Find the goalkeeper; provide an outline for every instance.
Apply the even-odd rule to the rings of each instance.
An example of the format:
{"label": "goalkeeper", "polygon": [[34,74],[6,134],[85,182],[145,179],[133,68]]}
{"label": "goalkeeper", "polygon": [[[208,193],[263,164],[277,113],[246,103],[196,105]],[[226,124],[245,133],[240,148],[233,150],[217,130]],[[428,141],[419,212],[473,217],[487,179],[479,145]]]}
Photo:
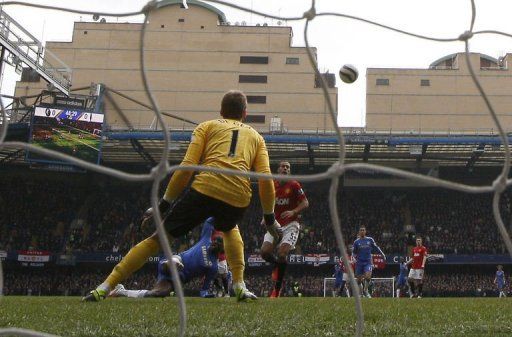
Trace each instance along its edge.
{"label": "goalkeeper", "polygon": [[[227,260],[233,275],[233,289],[238,301],[256,299],[255,295],[246,288],[243,276],[245,268],[243,242],[238,226],[251,199],[252,191],[249,178],[203,171],[196,174],[189,190],[185,190],[195,172],[178,170],[173,175],[159,204],[159,210],[164,216],[164,226],[170,238],[181,237],[210,217],[215,218],[214,225],[215,229],[224,232],[224,247]],[[247,113],[247,98],[241,91],[229,91],[223,96],[220,112],[221,118],[204,122],[198,125],[193,132],[190,144],[181,165],[203,165],[210,168],[229,169],[244,172],[254,171],[261,173],[270,174],[268,153],[263,137],[251,127],[243,123]],[[149,257],[158,254],[161,248],[156,231],[153,235],[134,246],[114,269],[105,281],[83,298],[84,301],[101,301],[119,283],[143,266]],[[259,192],[266,225],[269,232],[279,239],[278,226],[274,215],[275,193],[272,178],[260,178],[259,183]]]}

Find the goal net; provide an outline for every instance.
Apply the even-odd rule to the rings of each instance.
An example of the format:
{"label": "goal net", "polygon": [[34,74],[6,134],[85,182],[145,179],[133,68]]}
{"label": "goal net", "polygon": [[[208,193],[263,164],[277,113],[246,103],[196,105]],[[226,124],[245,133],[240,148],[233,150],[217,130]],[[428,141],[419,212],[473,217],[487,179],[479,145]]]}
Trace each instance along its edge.
{"label": "goal net", "polygon": [[[310,66],[314,68],[316,86],[322,87],[324,94],[325,102],[324,106],[328,108],[329,115],[332,119],[332,130],[336,131],[337,142],[340,150],[338,160],[331,165],[328,170],[326,167],[324,174],[319,174],[303,176],[289,176],[285,179],[296,179],[302,182],[305,181],[311,182],[328,179],[330,180],[330,188],[328,193],[330,210],[335,210],[337,205],[341,205],[338,199],[339,183],[339,178],[343,178],[343,175],[348,172],[384,174],[403,179],[409,179],[415,183],[432,187],[441,187],[455,191],[475,194],[479,194],[494,192],[493,205],[493,214],[502,237],[509,253],[512,255],[512,241],[502,218],[502,213],[500,213],[500,197],[510,183],[509,175],[511,168],[511,162],[510,158],[511,154],[509,136],[504,128],[508,124],[503,122],[503,127],[499,120],[498,116],[477,77],[481,72],[482,67],[478,62],[473,66],[470,60],[474,58],[470,55],[469,46],[469,42],[476,33],[483,33],[506,34],[493,30],[476,32],[472,31],[476,13],[476,7],[473,0],[471,1],[472,7],[471,25],[468,31],[459,31],[452,35],[451,33],[437,37],[419,35],[415,33],[403,31],[397,28],[391,27],[363,18],[351,16],[335,10],[325,12],[317,9],[315,1],[311,1],[311,9],[305,8],[303,16],[297,16],[297,14],[282,16],[280,14],[270,13],[265,9],[253,11],[251,1],[251,8],[243,8],[237,4],[217,0],[212,0],[208,2],[217,3],[238,10],[243,10],[251,15],[256,15],[260,17],[270,17],[277,20],[279,17],[278,25],[281,25],[282,21],[305,21],[303,32],[306,48],[310,61]],[[471,185],[467,185],[462,181],[453,182],[439,179],[438,177],[427,175],[422,175],[415,171],[407,171],[398,169],[403,165],[396,165],[397,167],[385,166],[387,167],[376,165],[380,162],[371,163],[366,161],[356,162],[350,160],[346,163],[347,152],[352,152],[351,148],[347,148],[343,134],[337,124],[337,110],[335,106],[336,99],[332,99],[331,95],[334,94],[331,90],[333,86],[327,82],[335,82],[335,78],[320,70],[316,61],[316,49],[310,47],[308,39],[308,27],[309,22],[320,16],[339,17],[353,19],[359,22],[376,26],[402,34],[426,40],[435,41],[444,43],[454,41],[459,41],[464,43],[466,48],[465,55],[469,72],[479,93],[483,98],[483,104],[481,101],[478,106],[485,104],[486,109],[482,109],[482,111],[487,110],[494,122],[492,132],[494,137],[494,132],[498,131],[500,138],[496,141],[492,140],[489,144],[479,144],[484,146],[483,150],[487,151],[484,147],[490,147],[492,151],[485,156],[490,155],[492,159],[487,162],[490,165],[497,162],[496,158],[501,158],[497,153],[503,153],[504,163],[503,168],[492,184],[475,186]],[[76,157],[74,153],[68,154],[67,162],[73,165],[95,172],[103,174],[130,182],[139,181],[153,182],[151,204],[157,210],[157,203],[160,197],[159,191],[160,183],[164,178],[179,169],[177,165],[169,166],[169,162],[176,160],[169,157],[170,151],[174,145],[171,139],[169,130],[174,130],[166,125],[163,115],[160,111],[155,96],[162,96],[161,91],[157,95],[157,91],[153,90],[150,83],[157,80],[148,81],[147,76],[150,72],[160,65],[160,63],[149,63],[146,67],[144,52],[147,52],[144,47],[145,46],[146,26],[151,22],[156,21],[150,19],[150,14],[164,7],[163,3],[174,3],[180,1],[149,1],[147,5],[145,6],[137,13],[144,16],[144,20],[140,30],[140,55],[139,59],[140,77],[141,81],[144,85],[144,91],[150,102],[150,106],[144,103],[144,108],[155,112],[157,122],[154,125],[161,125],[163,144],[159,162],[153,166],[150,173],[142,174],[134,174],[107,167],[85,162]],[[7,125],[8,113],[2,105],[0,117],[0,147],[2,150],[6,147],[17,150],[29,151],[57,159],[62,161],[65,154],[52,151],[48,148],[38,147],[34,144],[28,144],[15,141],[3,141],[7,139],[18,139],[10,137],[6,138],[8,131]],[[373,278],[372,293],[374,297],[390,297],[394,296],[395,285],[393,278]],[[178,333],[179,336],[185,336],[186,314],[185,301],[183,297],[183,293],[179,279],[176,274],[176,268],[173,267],[173,279],[176,280],[175,286],[177,295],[179,299],[177,302],[180,310],[180,327]],[[333,225],[337,246],[339,252],[346,252],[341,223],[339,212],[329,212],[330,218],[329,222]],[[159,231],[160,245],[164,251],[166,256],[170,261],[173,254],[165,233],[165,229],[163,225],[160,212],[155,212],[155,222]],[[363,336],[364,324],[362,308],[358,299],[354,301],[357,315],[357,320],[355,336]],[[324,296],[332,296],[335,294],[334,287],[335,279],[324,279]],[[127,13],[102,13],[93,9],[89,9],[99,16],[129,17],[137,14],[133,12]],[[165,111],[181,111],[182,109],[170,100],[164,100],[162,106]],[[370,142],[367,140],[373,137],[364,135],[358,136],[361,140],[361,144],[354,142],[354,146],[364,146],[365,150],[370,148]],[[269,130],[280,132],[284,127],[280,120],[273,120]],[[196,123],[187,119],[186,116],[174,116],[167,112],[166,116],[195,125]],[[133,109],[134,98],[130,98],[131,103],[123,106],[118,110],[118,115],[126,117],[121,111],[126,107],[129,109]],[[333,37],[338,35],[335,27],[330,24],[326,33]],[[245,179],[256,178],[256,175],[241,171],[237,173]],[[480,156],[482,148],[476,148],[468,164],[472,164],[478,156],[475,156],[477,149]],[[35,68],[39,59],[36,52],[36,58],[26,59],[25,63],[29,62],[33,63]],[[409,151],[411,156],[416,156],[419,148],[411,146]],[[214,170],[218,173],[229,174],[235,173],[210,167],[208,170]],[[308,153],[310,162],[314,160],[313,152],[308,143]],[[457,157],[450,161],[446,161],[446,166],[451,166],[454,162],[460,164]],[[7,5],[16,5],[15,2],[8,3],[2,1],[2,13]],[[0,260],[0,294],[3,284],[3,280]],[[214,7],[214,12],[218,15],[225,16],[222,12]],[[300,58],[290,58],[291,64],[296,63]],[[295,1],[293,5],[294,13],[299,8]],[[426,146],[420,149],[419,154],[425,153]],[[349,60],[351,55],[347,54],[337,58],[342,59],[346,56]],[[203,171],[206,169],[194,167],[194,171]],[[0,327],[0,335],[4,335],[5,329]],[[243,80],[247,82],[258,82],[255,76],[252,81]],[[461,122],[463,119],[466,126],[467,117],[461,117]],[[291,150],[286,150],[286,153],[293,157]],[[475,121],[476,131],[481,126]],[[81,11],[73,10],[68,10],[68,12],[78,13]],[[183,7],[187,8],[186,0],[183,0]],[[92,12],[85,11],[81,14],[88,15]],[[266,76],[258,76],[265,80],[260,82],[266,82]],[[185,88],[183,91],[189,93],[193,91]],[[490,97],[496,97],[490,89]],[[152,30],[150,26],[147,30],[150,35]],[[389,80],[383,79],[386,84],[389,85]],[[176,89],[172,88],[173,95],[177,92]],[[33,37],[29,36],[25,41],[29,41]],[[140,85],[132,84],[135,89]],[[180,78],[176,77],[169,80],[172,81]],[[132,123],[128,119],[127,127]],[[471,230],[471,224],[468,224],[468,230]],[[498,63],[499,71],[503,70]],[[130,78],[129,81],[135,81],[135,78]],[[195,6],[199,3],[191,1]],[[198,71],[206,71],[199,67]],[[205,92],[204,88],[200,88],[201,92]],[[478,114],[478,122],[482,118]],[[468,147],[467,143],[462,143],[462,145]],[[222,22],[229,25],[223,18]],[[277,28],[270,27],[275,32]],[[19,31],[26,31],[23,27]],[[236,27],[235,30],[239,30],[242,28]],[[470,130],[465,131],[461,130],[461,134]],[[33,335],[38,335],[42,336],[42,334],[30,334]],[[319,34],[325,35],[325,31]],[[62,79],[67,81],[66,76]],[[23,5],[34,5],[29,3]],[[288,149],[287,145],[282,147]],[[280,159],[276,156],[274,160]],[[353,207],[347,208],[351,211]],[[24,45],[18,42],[17,45]],[[138,139],[132,138],[135,142]],[[114,100],[110,103],[114,105]],[[180,125],[180,121],[175,125]],[[140,148],[139,153],[143,153]],[[300,63],[306,63],[301,60]],[[141,110],[142,113],[147,110]],[[47,78],[52,76],[46,75]],[[314,123],[311,128],[315,127]],[[298,20],[302,18],[306,20]],[[293,91],[292,87],[289,91]],[[94,130],[92,134],[96,134]],[[319,147],[322,145],[314,145]],[[425,143],[422,145],[429,145]],[[10,152],[13,154],[17,152]]]}
{"label": "goal net", "polygon": [[[395,278],[372,278],[372,283],[369,289],[372,297],[395,297]],[[335,286],[335,278],[330,277],[328,278],[324,278],[323,287],[323,297],[334,297],[339,296],[338,291]],[[347,296],[347,292],[346,289],[343,289],[341,296]]]}

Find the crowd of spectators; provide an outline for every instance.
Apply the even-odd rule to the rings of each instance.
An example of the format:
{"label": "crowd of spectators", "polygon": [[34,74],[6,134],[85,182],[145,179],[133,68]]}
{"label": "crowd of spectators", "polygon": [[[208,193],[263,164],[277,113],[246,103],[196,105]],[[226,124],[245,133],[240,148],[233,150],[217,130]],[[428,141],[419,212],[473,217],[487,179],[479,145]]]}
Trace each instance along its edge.
{"label": "crowd of spectators", "polygon": [[[5,273],[4,295],[21,295],[44,296],[48,295],[71,296],[83,296],[87,290],[92,289],[104,279],[106,271],[93,271],[83,268],[47,268],[40,270],[12,269]],[[446,272],[431,274],[427,273],[424,282],[424,295],[429,297],[452,296],[497,296],[497,291],[493,282],[495,274],[479,272],[476,268],[472,272],[466,272],[450,273]],[[290,271],[286,278],[283,290],[283,296],[293,296],[292,286],[296,281],[302,296],[316,296],[320,297],[324,295],[324,278],[333,276],[328,272],[315,270],[311,267],[307,270]],[[246,275],[246,284],[257,296],[267,297],[272,287],[270,272],[259,270],[251,270]],[[123,283],[127,289],[151,289],[155,281],[155,269],[153,264],[138,272]],[[189,296],[198,296],[200,287],[201,279],[197,279],[184,286],[185,294]],[[389,281],[386,286],[381,284],[381,288],[386,287],[386,292],[388,296],[392,293]],[[383,296],[384,291],[377,286],[374,295]],[[327,292],[330,297],[332,293]],[[510,284],[507,280],[508,288]]]}
{"label": "crowd of spectators", "polygon": [[[507,252],[500,236],[493,216],[491,204],[492,195],[472,195],[436,189],[374,189],[361,188],[345,190],[337,196],[343,235],[348,245],[355,240],[360,226],[366,226],[368,235],[373,237],[385,253],[403,253],[408,245],[414,244],[405,233],[415,233],[423,236],[425,244],[431,253],[468,254],[502,254]],[[297,253],[337,253],[336,242],[333,233],[326,192],[328,186],[317,185],[303,186],[310,202],[310,207],[304,212],[301,218],[302,227],[297,246]],[[254,199],[242,227],[246,249],[250,253],[257,252],[265,231],[260,224],[259,203]],[[510,224],[510,211],[511,199],[509,193],[505,193],[501,200],[501,210],[505,224]]]}
{"label": "crowd of spectators", "polygon": [[[430,297],[461,296],[497,296],[497,292],[496,287],[493,282],[494,278],[493,272],[488,273],[481,271],[476,267],[471,271],[460,272],[438,271],[435,273],[426,273],[424,280],[424,295]],[[292,286],[296,281],[299,285],[302,296],[314,296],[319,297],[324,296],[324,278],[333,276],[328,274],[322,274],[321,272],[309,270],[307,273],[300,271],[293,272],[288,275],[282,292],[287,296],[293,296],[292,290]],[[265,297],[269,295],[272,288],[272,282],[267,273],[251,273],[246,278],[246,282],[257,295]],[[374,296],[390,296],[392,289],[390,281],[385,281],[380,284],[376,282],[374,288]],[[332,290],[333,280],[327,287],[327,296],[332,296]],[[507,279],[507,292],[511,292],[510,285]],[[393,277],[393,275],[379,275],[383,277]]]}
{"label": "crowd of spectators", "polygon": [[[493,283],[494,277],[493,275],[486,275],[475,273],[454,274],[446,273],[448,274],[443,274],[428,276],[426,282],[428,282],[428,288],[430,296],[444,297],[456,293],[466,296],[493,296],[497,295],[496,287]],[[508,280],[507,283],[509,285]]]}
{"label": "crowd of spectators", "polygon": [[[82,178],[75,182],[68,177],[65,181],[19,179],[2,181],[0,189],[0,250],[45,250],[55,253],[115,252],[123,253],[154,230],[152,226],[140,228],[141,215],[149,206],[150,185],[146,184],[124,183],[112,183],[105,179],[91,182]],[[348,245],[356,238],[358,227],[365,224],[368,233],[386,253],[403,253],[407,245],[405,231],[421,234],[430,253],[473,254],[501,254],[506,252],[492,214],[491,195],[471,195],[437,189],[385,189],[351,188],[339,193],[338,200],[342,231]],[[297,247],[297,254],[318,253],[337,254],[335,238],[332,228],[327,197],[328,186],[316,183],[303,186],[311,205],[303,213],[300,220],[302,227]],[[265,231],[261,223],[261,210],[256,192],[240,228],[244,239],[246,254],[258,253]],[[197,241],[198,230],[173,243],[173,249],[182,250]],[[505,224],[510,225],[510,194],[504,194],[501,201],[501,209]]]}
{"label": "crowd of spectators", "polygon": [[104,186],[93,194],[84,222],[84,229],[80,238],[80,243],[72,248],[73,251],[90,252],[125,252],[142,238],[143,231],[139,228],[140,220],[143,213],[148,207],[146,200],[149,200],[149,193],[146,186],[132,185],[134,186]]}
{"label": "crowd of spectators", "polygon": [[27,250],[31,249],[44,250],[55,252],[60,250],[67,238],[69,226],[75,218],[81,202],[81,198],[77,192],[78,186],[70,187],[66,181],[42,181],[32,182],[28,180],[3,180],[0,184],[0,249],[7,250]]}
{"label": "crowd of spectators", "polygon": [[[411,221],[416,231],[424,235],[426,244],[432,252],[460,254],[477,254],[481,253],[494,254],[502,254],[506,252],[503,242],[499,234],[492,212],[492,195],[488,194],[482,195],[475,195],[439,190],[431,190],[427,193],[423,193],[412,196],[409,192],[405,201],[410,209]],[[511,202],[510,193],[504,193],[500,202],[501,215],[508,229],[512,225],[510,221],[510,213]]]}

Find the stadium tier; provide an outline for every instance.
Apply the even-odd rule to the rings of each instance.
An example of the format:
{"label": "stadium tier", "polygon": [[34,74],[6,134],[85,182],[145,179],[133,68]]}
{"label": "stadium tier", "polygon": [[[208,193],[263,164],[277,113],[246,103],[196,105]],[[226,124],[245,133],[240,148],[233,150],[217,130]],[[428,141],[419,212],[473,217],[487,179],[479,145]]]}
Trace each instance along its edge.
{"label": "stadium tier", "polygon": [[[9,295],[54,296],[84,296],[84,290],[89,288],[100,282],[108,268],[89,264],[85,266],[54,266],[42,268],[32,268],[28,274],[26,267],[10,266],[6,275],[4,294]],[[425,279],[424,295],[430,297],[489,297],[498,296],[494,282],[494,269],[489,266],[480,266],[473,268],[465,266],[442,268],[431,268]],[[301,295],[305,297],[314,296],[319,297],[324,296],[324,278],[332,276],[332,266],[324,266],[317,268],[310,268],[304,271],[303,267],[291,268],[283,289],[283,296],[291,297],[296,296],[292,289],[295,282],[299,283]],[[268,276],[270,268],[258,269],[248,269],[246,281],[258,296],[268,297],[272,286],[272,281]],[[150,265],[126,281],[123,285],[128,289],[150,289],[155,280],[156,274],[154,265]],[[201,280],[199,279],[185,285],[186,296],[198,296]],[[392,297],[387,288],[381,294],[373,292],[374,297]],[[396,267],[386,273],[392,278]],[[381,277],[384,273],[380,273],[375,277],[390,280],[389,278]],[[386,281],[391,290],[392,282]],[[333,296],[332,292],[325,296]],[[93,265],[95,271],[90,271]],[[507,285],[507,291],[512,290]]]}
{"label": "stadium tier", "polygon": [[[0,185],[0,253],[8,271],[28,268],[39,275],[42,282],[54,282],[49,279],[45,281],[43,270],[58,270],[59,266],[75,266],[67,269],[71,276],[84,272],[91,264],[104,269],[118,262],[129,249],[154,229],[140,227],[141,214],[148,206],[150,185],[146,184],[122,184],[88,173],[63,173],[43,172],[25,169],[21,171],[6,171]],[[470,195],[438,189],[414,187],[385,188],[346,187],[339,195],[342,229],[348,245],[356,238],[358,228],[364,224],[387,256],[387,267],[377,271],[377,276],[386,277],[396,276],[399,257],[408,254],[416,235],[421,235],[429,248],[428,277],[440,278],[453,266],[475,266],[468,271],[474,275],[468,278],[482,280],[492,276],[478,272],[483,269],[487,270],[497,264],[509,265],[511,261],[500,239],[488,206],[492,196],[484,195]],[[322,296],[323,277],[332,277],[332,269],[340,257],[333,238],[324,185],[318,184],[303,184],[312,207],[303,213],[297,248],[287,260],[302,284],[304,295]],[[246,264],[251,273],[268,267],[258,254],[264,233],[258,209],[259,201],[256,194],[241,225],[245,247]],[[182,251],[197,242],[199,230],[173,243],[173,250]],[[458,289],[431,284],[425,292],[436,297],[444,291],[452,295],[457,294]],[[501,200],[503,221],[510,223],[510,193],[504,193]],[[11,281],[19,279],[6,271],[6,285],[11,293],[22,293],[21,287],[12,291]],[[155,256],[146,273],[153,274],[158,257]],[[465,289],[460,293],[476,295],[475,289]],[[310,274],[315,275],[314,282],[307,281]],[[299,274],[303,265],[305,275]],[[52,288],[50,294],[60,293]],[[429,275],[434,267],[436,275]],[[310,290],[309,284],[315,284]]]}
{"label": "stadium tier", "polygon": [[[464,167],[471,170],[475,167],[499,167],[504,159],[502,142],[497,134],[418,134],[374,132],[356,132],[346,131],[346,162],[366,162],[407,169],[422,170],[426,172],[441,167]],[[273,132],[263,133],[272,163],[276,163],[280,160],[287,160],[293,164],[306,166],[311,170],[320,170],[336,161],[339,151],[338,141],[334,134],[319,133],[312,131],[299,133],[284,133]],[[103,165],[123,168],[127,170],[140,170],[156,163],[161,157],[161,151],[163,144],[163,136],[161,131],[120,131],[104,130],[101,146],[100,158]],[[169,157],[170,163],[178,163],[182,159],[190,141],[191,130],[171,130],[170,135],[172,143]],[[29,140],[29,124],[25,123],[9,124],[8,140]],[[15,149],[3,149],[0,153],[0,162],[22,165],[30,165],[30,159],[22,155],[13,156]],[[512,137],[508,138],[512,143]]]}
{"label": "stadium tier", "polygon": [[[120,185],[93,175],[71,173],[67,176],[48,172],[45,179],[31,180],[11,175],[1,185],[2,197],[0,227],[1,231],[0,246],[3,250],[25,250],[29,248],[48,251],[58,254],[78,252],[83,253],[101,252],[106,253],[117,252],[124,253],[151,229],[140,230],[141,214],[148,206],[150,185]],[[409,243],[407,233],[420,233],[433,254],[506,254],[488,206],[491,200],[490,195],[471,195],[430,188],[375,188],[353,187],[344,189],[339,196],[343,230],[345,237],[353,241],[359,226],[366,225],[370,235],[374,237],[388,254],[402,254]],[[300,221],[302,226],[297,251],[301,254],[336,254],[334,238],[330,233],[331,226],[323,184],[303,184],[310,203],[315,206],[305,211]],[[259,201],[256,192],[242,225],[247,255],[258,253],[264,231],[258,211]],[[510,193],[502,195],[502,214],[506,224],[510,219]],[[183,240],[183,244],[191,244],[197,237],[197,231]],[[98,182],[93,184],[87,182],[92,179]],[[464,232],[464,239],[459,238]]]}

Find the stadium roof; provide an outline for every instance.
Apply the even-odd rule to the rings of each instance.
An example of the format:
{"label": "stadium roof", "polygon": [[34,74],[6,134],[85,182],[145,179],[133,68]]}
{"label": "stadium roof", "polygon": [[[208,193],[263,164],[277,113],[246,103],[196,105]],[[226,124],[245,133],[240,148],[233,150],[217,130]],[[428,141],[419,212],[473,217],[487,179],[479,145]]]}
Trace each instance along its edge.
{"label": "stadium roof", "polygon": [[[461,53],[454,53],[442,57],[438,59],[431,63],[429,67],[432,68],[438,66],[442,63],[446,61],[454,58]],[[491,63],[498,64],[499,60],[488,55],[484,54],[480,54],[480,58],[483,59],[490,61]]]}
{"label": "stadium roof", "polygon": [[[439,166],[502,166],[504,159],[504,149],[498,136],[494,135],[456,135],[385,135],[360,133],[346,135],[346,162],[366,162],[398,167]],[[292,163],[313,166],[323,166],[330,165],[338,160],[339,148],[338,140],[334,135],[306,134],[264,134],[270,156],[271,162],[286,160]],[[160,158],[164,143],[161,131],[116,131],[103,134],[102,159],[103,164],[109,166],[155,164]],[[171,163],[179,163],[183,157],[190,141],[191,131],[172,131],[171,136],[171,147],[169,156]],[[0,163],[26,163],[23,151],[7,148],[0,148]],[[26,141],[28,137],[28,123],[9,125],[8,140]],[[512,144],[512,136],[508,139]]]}
{"label": "stadium roof", "polygon": [[[346,136],[346,143],[347,162],[363,162],[386,163],[391,166],[418,165],[418,163],[431,163],[442,166],[497,166],[502,165],[504,158],[503,154],[504,149],[498,136],[404,136],[359,134]],[[331,164],[338,160],[339,146],[337,138],[331,135],[314,135],[268,134],[264,136],[270,156],[272,162],[286,160],[296,164],[302,164],[323,166]],[[140,161],[142,156],[134,150],[133,141],[139,142],[141,148],[155,160],[159,159],[163,144],[161,132],[113,132],[106,135],[108,140],[103,145],[103,159],[107,162],[133,162]],[[170,156],[171,160],[179,162],[186,151],[190,138],[191,132],[171,132],[171,147]]]}
{"label": "stadium roof", "polygon": [[[202,7],[215,13],[218,17],[220,23],[225,23],[226,21],[226,17],[224,13],[217,8],[201,1],[193,0],[187,0],[187,5],[190,6],[197,6]],[[156,7],[160,8],[171,5],[178,5],[182,6],[184,1],[180,0],[163,0],[158,2],[157,1]]]}

